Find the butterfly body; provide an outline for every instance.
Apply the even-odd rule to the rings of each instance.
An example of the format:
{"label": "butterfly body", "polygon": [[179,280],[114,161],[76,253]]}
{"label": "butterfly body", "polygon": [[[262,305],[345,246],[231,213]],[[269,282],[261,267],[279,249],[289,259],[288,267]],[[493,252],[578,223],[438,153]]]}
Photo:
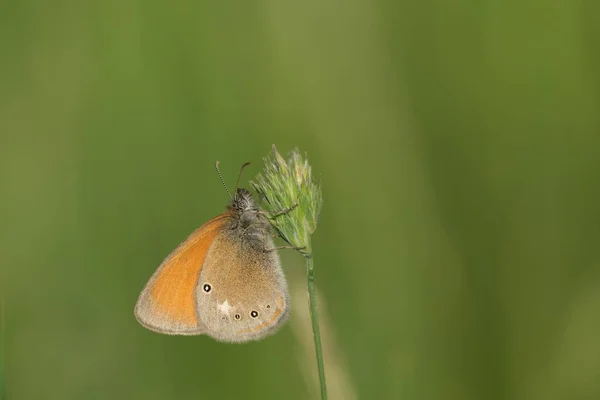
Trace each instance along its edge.
{"label": "butterfly body", "polygon": [[207,222],[194,232],[164,260],[140,294],[135,310],[136,319],[147,329],[166,334],[193,335],[205,334],[223,342],[242,342],[261,339],[275,332],[286,320],[289,313],[289,297],[286,281],[271,237],[272,229],[268,219],[256,204],[249,191],[240,187],[235,192],[226,212]]}

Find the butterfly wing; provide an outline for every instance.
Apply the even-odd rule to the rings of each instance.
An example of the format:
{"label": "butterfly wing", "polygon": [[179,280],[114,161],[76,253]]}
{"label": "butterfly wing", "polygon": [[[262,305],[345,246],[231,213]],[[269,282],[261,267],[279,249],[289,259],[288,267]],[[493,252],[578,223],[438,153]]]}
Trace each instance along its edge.
{"label": "butterfly wing", "polygon": [[223,214],[207,222],[195,231],[170,254],[162,263],[150,279],[139,296],[134,312],[137,319],[144,327],[160,333],[186,335],[193,335],[205,333],[205,329],[198,316],[197,311],[196,290],[205,259],[215,239],[229,219],[229,215]]}
{"label": "butterfly wing", "polygon": [[[243,342],[261,339],[276,332],[286,320],[289,312],[289,298],[287,286],[277,252],[251,246],[233,230],[222,230],[215,238],[213,244],[207,254],[197,287],[197,307],[201,325],[206,329],[205,333],[219,341],[232,342]],[[273,242],[269,236],[264,238],[266,248],[273,248]]]}

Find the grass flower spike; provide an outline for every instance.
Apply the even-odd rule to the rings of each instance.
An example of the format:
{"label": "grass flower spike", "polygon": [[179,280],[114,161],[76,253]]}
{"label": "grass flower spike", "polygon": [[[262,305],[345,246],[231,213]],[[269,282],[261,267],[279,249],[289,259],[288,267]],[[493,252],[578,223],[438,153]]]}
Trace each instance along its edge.
{"label": "grass flower spike", "polygon": [[265,165],[264,172],[258,175],[251,184],[265,204],[263,208],[273,216],[272,223],[280,237],[290,245],[300,249],[298,250],[309,257],[312,253],[310,237],[316,229],[322,204],[321,187],[312,180],[311,169],[307,159],[303,157],[297,150],[293,150],[287,162],[278,152],[274,145],[271,155],[265,159]]}

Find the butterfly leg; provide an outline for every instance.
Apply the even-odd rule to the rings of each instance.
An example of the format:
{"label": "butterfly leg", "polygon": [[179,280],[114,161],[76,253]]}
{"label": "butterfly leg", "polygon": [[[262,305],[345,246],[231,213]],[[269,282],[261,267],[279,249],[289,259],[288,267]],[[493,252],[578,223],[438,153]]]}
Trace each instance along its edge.
{"label": "butterfly leg", "polygon": [[274,251],[280,249],[293,249],[298,251],[301,250],[305,249],[305,247],[304,246],[300,247],[296,246],[279,246],[269,249],[265,248],[266,253],[267,252]]}
{"label": "butterfly leg", "polygon": [[298,208],[298,203],[296,202],[295,204],[288,208],[280,211],[273,214],[268,213],[263,211],[258,211],[259,215],[260,214],[266,215],[268,218],[272,219],[274,219],[277,217],[288,213],[295,209],[297,206]]}

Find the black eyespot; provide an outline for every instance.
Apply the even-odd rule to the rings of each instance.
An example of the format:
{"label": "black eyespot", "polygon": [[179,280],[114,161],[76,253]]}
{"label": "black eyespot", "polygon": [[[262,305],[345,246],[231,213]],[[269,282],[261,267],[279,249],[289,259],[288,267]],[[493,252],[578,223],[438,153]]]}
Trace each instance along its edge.
{"label": "black eyespot", "polygon": [[236,320],[240,320],[241,319],[241,315],[239,314],[235,314],[235,318]]}
{"label": "black eyespot", "polygon": [[254,311],[251,311],[250,315],[254,318],[256,318],[258,316],[258,312],[253,310]]}
{"label": "black eyespot", "polygon": [[221,319],[221,320],[225,321],[227,319],[226,316],[222,316]]}
{"label": "black eyespot", "polygon": [[211,285],[207,284],[204,284],[203,289],[206,293],[209,293],[211,290]]}
{"label": "black eyespot", "polygon": [[271,308],[271,306],[272,305],[268,304],[266,306],[267,309]]}

